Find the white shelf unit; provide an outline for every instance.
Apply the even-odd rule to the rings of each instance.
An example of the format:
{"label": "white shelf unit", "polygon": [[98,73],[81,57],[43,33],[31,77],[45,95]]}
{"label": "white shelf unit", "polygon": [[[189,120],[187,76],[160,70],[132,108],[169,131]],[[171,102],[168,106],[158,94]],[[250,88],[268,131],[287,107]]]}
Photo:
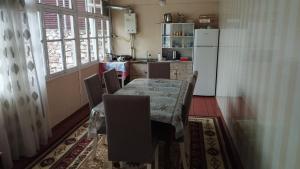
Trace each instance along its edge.
{"label": "white shelf unit", "polygon": [[178,53],[178,57],[188,57],[191,61],[193,57],[194,37],[194,23],[162,23],[161,26],[161,36],[162,42],[161,40],[162,55],[165,59],[170,58],[170,55],[172,55],[172,52],[175,51]]}

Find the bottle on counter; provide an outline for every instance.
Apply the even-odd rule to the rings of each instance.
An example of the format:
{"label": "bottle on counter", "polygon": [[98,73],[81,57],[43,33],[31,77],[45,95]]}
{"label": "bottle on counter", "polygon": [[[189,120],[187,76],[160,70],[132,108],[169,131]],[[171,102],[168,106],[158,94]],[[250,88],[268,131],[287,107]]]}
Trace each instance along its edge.
{"label": "bottle on counter", "polygon": [[162,57],[160,53],[157,54],[158,61],[162,61]]}
{"label": "bottle on counter", "polygon": [[109,54],[107,53],[105,53],[104,57],[103,62],[109,62],[110,61]]}

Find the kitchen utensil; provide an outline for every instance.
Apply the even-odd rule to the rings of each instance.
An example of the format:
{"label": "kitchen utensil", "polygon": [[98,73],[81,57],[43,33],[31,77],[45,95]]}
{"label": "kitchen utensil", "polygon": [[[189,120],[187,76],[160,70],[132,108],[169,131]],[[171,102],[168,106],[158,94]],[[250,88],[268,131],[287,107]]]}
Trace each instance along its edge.
{"label": "kitchen utensil", "polygon": [[189,58],[187,57],[180,57],[180,61],[189,61]]}
{"label": "kitchen utensil", "polygon": [[180,23],[184,23],[185,22],[185,18],[184,14],[180,13],[177,13],[177,22]]}
{"label": "kitchen utensil", "polygon": [[172,14],[170,13],[165,13],[164,16],[164,22],[167,23],[171,23],[172,21]]}
{"label": "kitchen utensil", "polygon": [[173,60],[176,60],[176,56],[177,54],[176,50],[173,50],[173,56],[172,54],[173,58],[172,56]]}
{"label": "kitchen utensil", "polygon": [[162,57],[160,53],[157,54],[158,60],[159,61],[163,60],[162,59]]}

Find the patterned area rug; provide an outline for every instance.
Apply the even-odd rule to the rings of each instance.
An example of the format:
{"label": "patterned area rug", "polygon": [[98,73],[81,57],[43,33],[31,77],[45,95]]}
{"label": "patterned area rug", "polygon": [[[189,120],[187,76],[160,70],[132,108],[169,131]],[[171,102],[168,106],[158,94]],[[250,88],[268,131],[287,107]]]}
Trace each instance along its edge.
{"label": "patterned area rug", "polygon": [[[37,169],[104,169],[108,168],[107,157],[107,147],[104,143],[104,138],[99,139],[96,155],[96,159],[94,159],[93,148],[93,140],[87,138],[87,131],[88,123],[85,123],[76,130],[54,149],[35,164],[32,168]],[[203,118],[191,117],[189,120],[191,136],[191,169],[231,169],[230,165],[224,144],[223,137],[216,118]],[[179,145],[174,143],[171,147],[171,158],[172,164],[171,169],[181,169],[179,151]],[[164,165],[163,154],[163,148],[160,148],[160,155],[159,163],[161,169]],[[142,166],[136,167],[126,166],[124,168],[132,169],[135,168],[146,168]],[[118,165],[114,168],[120,168]]]}

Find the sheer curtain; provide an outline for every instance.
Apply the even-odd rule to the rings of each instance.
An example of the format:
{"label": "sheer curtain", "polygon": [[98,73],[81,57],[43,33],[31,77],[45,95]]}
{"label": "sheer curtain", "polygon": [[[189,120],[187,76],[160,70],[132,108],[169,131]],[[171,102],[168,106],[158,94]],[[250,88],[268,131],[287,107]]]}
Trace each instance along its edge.
{"label": "sheer curtain", "polygon": [[0,152],[2,152],[2,162],[5,168],[12,168],[14,160],[18,159],[23,156],[28,157],[34,156],[39,149],[40,145],[47,144],[47,140],[51,133],[48,126],[47,111],[47,105],[45,83],[45,75],[42,50],[40,42],[40,37],[37,14],[34,4],[36,0],[0,0],[0,144]]}

